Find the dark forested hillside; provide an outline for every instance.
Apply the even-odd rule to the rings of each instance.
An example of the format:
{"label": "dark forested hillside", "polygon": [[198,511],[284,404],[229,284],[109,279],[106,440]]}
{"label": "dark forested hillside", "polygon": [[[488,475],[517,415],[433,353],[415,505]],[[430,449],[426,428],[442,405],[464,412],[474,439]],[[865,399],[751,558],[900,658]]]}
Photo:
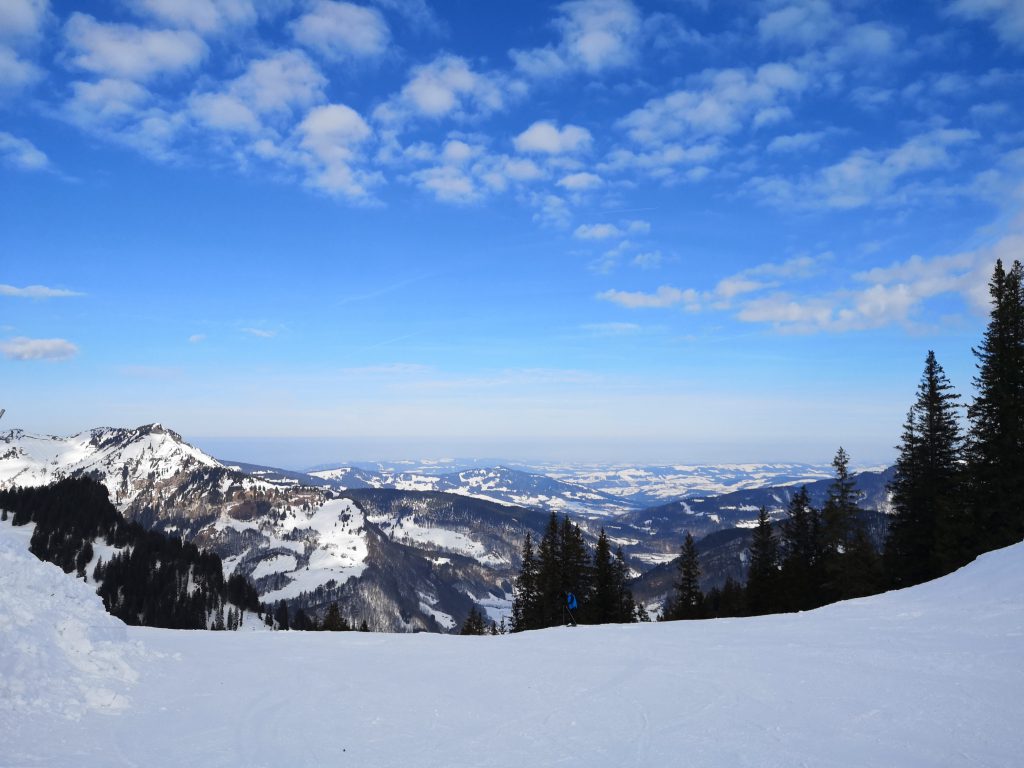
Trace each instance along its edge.
{"label": "dark forested hillside", "polygon": [[[78,577],[94,581],[108,611],[128,624],[185,629],[236,627],[242,609],[259,610],[258,596],[250,584],[239,576],[225,581],[220,557],[177,538],[146,529],[136,522],[127,522],[109,500],[106,487],[89,477],[68,478],[52,485],[0,491],[0,508],[15,526],[34,524],[30,549],[39,559],[56,564],[68,573],[76,572]],[[105,561],[96,555],[96,548],[102,544],[109,555]],[[227,619],[223,612],[230,602],[238,608],[228,608]]]}

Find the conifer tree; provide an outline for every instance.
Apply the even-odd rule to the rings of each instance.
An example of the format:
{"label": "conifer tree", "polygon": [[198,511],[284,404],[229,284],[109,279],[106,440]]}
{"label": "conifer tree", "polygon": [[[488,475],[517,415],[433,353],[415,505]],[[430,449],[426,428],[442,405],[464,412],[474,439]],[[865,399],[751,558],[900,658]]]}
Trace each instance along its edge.
{"label": "conifer tree", "polygon": [[772,525],[766,509],[763,505],[759,510],[758,524],[754,531],[749,551],[750,557],[746,590],[749,610],[754,616],[774,612],[777,606],[776,593],[778,585],[778,552],[776,543],[772,533]]}
{"label": "conifer tree", "polygon": [[591,600],[590,620],[594,623],[600,624],[618,621],[620,594],[609,543],[603,527],[599,534],[594,557],[594,591]]}
{"label": "conifer tree", "polygon": [[528,531],[523,544],[521,569],[514,586],[514,594],[511,619],[511,632],[517,632],[540,627],[540,619],[537,563],[535,559],[531,535]]}
{"label": "conifer tree", "polygon": [[1017,260],[1007,273],[1001,261],[997,261],[988,287],[992,302],[989,322],[981,346],[975,350],[978,372],[974,380],[977,395],[968,409],[970,427],[967,448],[970,479],[969,493],[977,538],[973,548],[978,553],[1017,541],[1024,535],[1024,296],[1022,266]]}
{"label": "conifer tree", "polygon": [[886,570],[890,583],[898,587],[915,584],[943,575],[963,563],[965,540],[969,533],[963,508],[961,452],[962,443],[956,413],[958,399],[933,352],[929,350],[915,403],[908,413],[901,439],[894,480],[890,486],[894,511],[890,524],[885,551]]}
{"label": "conifer tree", "polygon": [[289,630],[290,625],[288,608],[286,603],[282,598],[278,604],[274,616],[278,630]]}
{"label": "conifer tree", "polygon": [[781,525],[783,549],[781,578],[783,583],[784,607],[789,610],[801,611],[820,606],[819,593],[822,580],[821,567],[822,548],[820,519],[816,510],[812,507],[806,486],[802,486],[800,490],[792,496],[788,508],[788,515]]}
{"label": "conifer tree", "polygon": [[700,579],[701,571],[696,547],[691,534],[687,532],[681,550],[681,555],[678,561],[679,574],[674,587],[674,592],[666,602],[662,616],[663,620],[692,619],[700,618],[704,596],[700,588]]}
{"label": "conifer tree", "polygon": [[855,488],[856,483],[849,471],[849,457],[841,446],[832,462],[836,473],[822,512],[823,565],[824,581],[822,590],[825,603],[870,594],[878,588],[880,576],[878,558],[859,514],[858,495]]}
{"label": "conifer tree", "polygon": [[336,601],[332,601],[325,616],[320,628],[324,631],[345,631],[350,628],[341,614],[339,606]]}
{"label": "conifer tree", "polygon": [[487,632],[487,625],[481,611],[474,605],[471,610],[460,631],[460,635],[485,635]]}

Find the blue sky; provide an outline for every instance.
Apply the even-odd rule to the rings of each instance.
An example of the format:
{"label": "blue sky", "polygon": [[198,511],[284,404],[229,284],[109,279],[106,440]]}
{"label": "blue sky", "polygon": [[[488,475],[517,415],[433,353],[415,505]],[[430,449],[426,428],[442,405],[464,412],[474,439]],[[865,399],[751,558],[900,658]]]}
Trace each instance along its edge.
{"label": "blue sky", "polygon": [[8,426],[64,434],[90,427],[159,421],[234,458],[293,464],[317,458],[293,438],[309,438],[323,458],[452,454],[615,461],[827,460],[841,443],[863,464],[890,459],[928,349],[934,349],[958,390],[968,395],[992,262],[1024,254],[1024,4],[1018,0],[924,0],[918,3],[791,0],[744,2],[581,0],[559,4],[209,0],[138,0],[97,4],[0,0],[0,392]]}

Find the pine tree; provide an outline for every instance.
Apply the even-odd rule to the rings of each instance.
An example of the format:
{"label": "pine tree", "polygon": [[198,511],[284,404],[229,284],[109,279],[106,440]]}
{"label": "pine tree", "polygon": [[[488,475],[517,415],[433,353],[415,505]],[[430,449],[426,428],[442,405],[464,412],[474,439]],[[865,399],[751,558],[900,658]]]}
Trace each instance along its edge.
{"label": "pine tree", "polygon": [[538,613],[536,626],[530,628],[541,628],[562,625],[564,616],[565,592],[562,581],[562,563],[558,519],[556,513],[551,512],[548,525],[538,547],[537,566],[537,581]]}
{"label": "pine tree", "polygon": [[637,606],[632,592],[628,586],[629,569],[625,561],[623,550],[620,545],[616,550],[613,566],[613,575],[617,598],[617,615],[615,619],[616,623],[632,623],[638,621],[637,614]]}
{"label": "pine tree", "polygon": [[460,635],[485,635],[487,632],[487,625],[481,611],[474,605],[471,610],[460,631]]}
{"label": "pine tree", "polygon": [[880,576],[878,559],[859,514],[858,497],[855,487],[856,483],[849,471],[849,457],[841,446],[832,463],[836,473],[822,512],[823,570],[824,574],[823,595],[825,603],[869,594],[877,589]]}
{"label": "pine tree", "polygon": [[613,560],[609,543],[603,527],[599,534],[594,557],[594,587],[588,619],[597,624],[610,623],[618,620],[620,607],[618,603],[620,598]]}
{"label": "pine tree", "polygon": [[916,584],[947,573],[964,562],[965,540],[969,533],[963,508],[961,453],[962,442],[956,412],[959,396],[955,394],[933,352],[929,350],[915,403],[908,413],[901,439],[894,480],[890,486],[894,511],[890,524],[885,552],[886,570],[890,583],[898,587]]}
{"label": "pine tree", "polygon": [[758,524],[754,531],[749,551],[750,557],[746,590],[749,610],[753,615],[767,614],[775,611],[777,606],[776,593],[778,586],[778,552],[776,543],[772,533],[772,525],[766,509],[763,505],[759,511]]}
{"label": "pine tree", "polygon": [[527,532],[523,545],[521,570],[515,582],[511,621],[511,632],[518,632],[530,629],[540,628],[540,612],[538,586],[538,571],[534,553],[531,534]]}
{"label": "pine tree", "polygon": [[337,602],[333,601],[329,606],[320,629],[324,631],[345,631],[349,629],[348,624],[342,616]]}
{"label": "pine tree", "polygon": [[691,534],[687,532],[681,550],[681,555],[678,561],[679,574],[674,589],[674,593],[666,602],[662,615],[663,620],[692,619],[701,618],[703,600],[704,596],[700,588],[700,579],[701,571],[696,547]]}
{"label": "pine tree", "polygon": [[279,630],[289,630],[290,625],[288,608],[286,603],[282,598],[278,604],[274,616]]}
{"label": "pine tree", "polygon": [[822,546],[819,514],[811,505],[807,489],[804,485],[790,500],[787,517],[781,524],[783,555],[781,578],[783,583],[784,607],[789,610],[801,611],[811,609],[821,604],[819,595],[822,579],[821,568]]}
{"label": "pine tree", "polygon": [[968,409],[970,427],[967,448],[970,482],[969,491],[976,535],[973,550],[979,552],[1018,541],[1024,534],[1024,297],[1021,262],[1015,261],[1009,272],[1005,272],[1001,261],[997,261],[989,287],[992,304],[989,322],[981,346],[973,351],[977,359],[978,373],[974,380],[977,395]]}
{"label": "pine tree", "polygon": [[[590,623],[592,619],[591,593],[593,581],[593,569],[589,550],[586,544],[580,527],[564,515],[559,528],[559,550],[561,590],[558,599],[560,608],[566,606],[566,597],[570,592],[576,596],[579,608],[574,612],[576,622]],[[572,619],[568,615],[562,616],[559,609],[559,618],[556,624],[563,624]]]}

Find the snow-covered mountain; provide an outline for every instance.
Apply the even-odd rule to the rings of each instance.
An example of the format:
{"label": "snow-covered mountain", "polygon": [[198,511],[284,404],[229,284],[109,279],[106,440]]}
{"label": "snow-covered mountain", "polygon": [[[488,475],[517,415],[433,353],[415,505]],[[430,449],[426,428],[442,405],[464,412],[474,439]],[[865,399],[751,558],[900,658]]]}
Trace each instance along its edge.
{"label": "snow-covered mountain", "polygon": [[173,491],[191,472],[222,468],[221,463],[185,442],[180,435],[156,423],[132,429],[98,428],[67,437],[32,434],[19,429],[0,433],[0,486],[29,486],[46,484],[74,475],[91,474],[106,485],[117,505],[130,505],[142,499],[153,502],[163,498],[162,490]]}
{"label": "snow-covered mountain", "polygon": [[359,463],[337,467],[319,467],[309,472],[310,476],[326,481],[339,488],[392,488],[404,490],[435,490],[477,496],[514,504],[595,517],[659,505],[673,500],[729,493],[746,489],[807,483],[832,476],[831,466],[788,463],[764,464],[679,465],[577,465],[571,464],[496,462],[487,464],[478,459],[448,459],[450,460]]}
{"label": "snow-covered mountain", "polygon": [[0,486],[45,484],[73,475],[90,474],[103,483],[120,512],[156,530],[181,535],[217,552],[224,560],[226,573],[237,572],[252,578],[264,601],[286,600],[293,604],[316,608],[337,599],[349,617],[367,620],[374,629],[446,631],[461,623],[474,603],[492,607],[495,619],[508,605],[519,544],[529,529],[536,534],[544,523],[543,514],[493,502],[451,495],[372,490],[357,499],[318,482],[305,482],[275,470],[263,469],[250,474],[220,462],[189,445],[178,434],[155,424],[133,429],[98,429],[65,438],[29,434],[20,430],[0,434]]}
{"label": "snow-covered mountain", "polygon": [[797,614],[738,619],[553,629],[495,638],[343,633],[176,631],[124,626],[106,614],[91,588],[30,555],[7,524],[0,524],[0,752],[1,765],[372,765],[376,766],[691,765],[712,768],[741,765],[827,765],[835,768],[1017,765],[1024,750],[1024,667],[1020,662],[1024,624],[1024,544],[990,553],[954,574],[924,585]]}
{"label": "snow-covered mountain", "polygon": [[[787,483],[817,471],[803,465],[748,465],[718,468],[676,467],[655,473],[650,468],[578,475],[580,483],[504,467],[471,467],[448,473],[447,463],[420,465],[398,472],[388,467],[346,467],[306,474],[253,465],[219,461],[185,442],[178,434],[157,424],[130,429],[99,428],[65,438],[14,431],[0,433],[0,486],[45,484],[75,474],[92,474],[104,483],[121,513],[155,529],[183,536],[220,554],[229,573],[236,571],[251,578],[265,601],[282,599],[315,609],[337,599],[351,616],[391,630],[445,630],[461,623],[474,603],[487,607],[494,620],[508,610],[521,544],[528,531],[538,538],[551,511],[571,513],[592,541],[604,526],[614,546],[621,546],[637,575],[673,559],[687,530],[698,538],[714,532],[752,524],[762,503],[780,517],[794,484],[691,497],[651,508],[640,508],[633,500],[670,481],[692,490],[701,483],[744,484],[779,477]],[[706,571],[719,584],[728,575],[743,579],[742,545],[731,539],[709,555],[716,563]],[[871,480],[868,501],[882,499],[886,476],[861,475]],[[822,493],[829,480],[811,482],[812,495]],[[601,484],[623,495],[595,489],[583,483]],[[644,477],[651,479],[646,491],[635,492]]]}
{"label": "snow-covered mountain", "polygon": [[582,485],[503,466],[484,468],[475,468],[440,474],[408,472],[372,471],[355,467],[346,467],[310,472],[311,476],[323,481],[340,490],[352,488],[385,488],[409,491],[429,491],[453,493],[496,501],[500,503],[590,517],[611,516],[637,507],[629,500]]}

